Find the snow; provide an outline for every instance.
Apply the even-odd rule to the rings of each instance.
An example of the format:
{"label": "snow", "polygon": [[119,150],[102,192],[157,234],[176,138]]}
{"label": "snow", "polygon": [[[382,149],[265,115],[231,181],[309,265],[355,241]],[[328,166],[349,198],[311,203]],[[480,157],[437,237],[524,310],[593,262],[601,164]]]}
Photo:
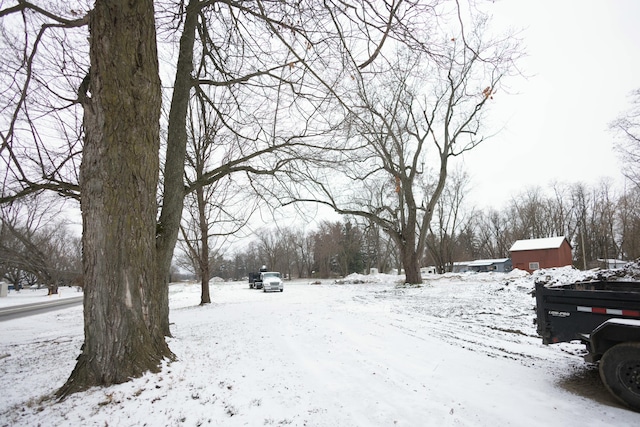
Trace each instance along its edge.
{"label": "snow", "polygon": [[514,243],[510,249],[510,252],[517,251],[537,250],[544,249],[552,249],[559,248],[566,239],[563,235],[559,237],[554,237],[533,239],[523,240],[519,240]]}
{"label": "snow", "polygon": [[509,260],[509,258],[502,258],[498,259],[483,259],[472,261],[467,264],[469,266],[476,266],[478,267],[489,266],[496,263],[503,263]]}
{"label": "snow", "polygon": [[60,287],[58,290],[58,294],[52,295],[48,295],[48,291],[47,288],[34,289],[25,289],[18,291],[12,290],[8,291],[7,297],[0,297],[0,308],[18,305],[23,305],[35,303],[41,303],[50,302],[66,298],[72,298],[82,296],[82,294],[78,287]]}
{"label": "snow", "polygon": [[401,276],[377,275],[352,275],[338,282],[321,280],[319,285],[304,281],[285,281],[284,293],[266,293],[250,289],[246,283],[211,282],[212,305],[199,306],[200,284],[187,283],[170,285],[172,335],[168,342],[178,360],[164,365],[160,373],[147,375],[124,384],[78,393],[59,403],[51,397],[71,373],[83,339],[81,306],[4,322],[0,331],[0,425],[139,426],[433,426],[638,426],[640,415],[617,403],[600,382],[596,366],[582,361],[583,348],[577,343],[544,346],[533,325],[535,300],[531,295],[535,280],[564,280],[587,274],[564,268],[548,270],[531,275],[524,272],[427,275],[422,286],[404,285]]}

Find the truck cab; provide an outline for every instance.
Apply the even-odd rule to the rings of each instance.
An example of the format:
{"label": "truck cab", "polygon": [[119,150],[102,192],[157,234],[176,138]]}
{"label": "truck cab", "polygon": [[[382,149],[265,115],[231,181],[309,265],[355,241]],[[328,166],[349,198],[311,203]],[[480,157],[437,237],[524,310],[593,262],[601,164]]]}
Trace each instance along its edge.
{"label": "truck cab", "polygon": [[279,272],[262,272],[261,275],[262,286],[263,292],[274,291],[278,291],[283,292],[283,282],[281,276]]}

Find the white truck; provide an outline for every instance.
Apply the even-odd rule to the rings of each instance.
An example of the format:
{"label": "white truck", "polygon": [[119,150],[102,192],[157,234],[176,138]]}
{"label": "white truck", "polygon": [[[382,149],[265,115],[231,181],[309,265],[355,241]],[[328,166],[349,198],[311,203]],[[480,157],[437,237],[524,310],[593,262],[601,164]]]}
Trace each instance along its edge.
{"label": "white truck", "polygon": [[281,276],[279,272],[262,272],[261,274],[262,286],[263,292],[274,291],[278,291],[283,292],[283,282]]}
{"label": "white truck", "polygon": [[263,289],[264,292],[273,291],[278,291],[283,292],[283,282],[281,276],[279,272],[273,272],[267,271],[266,266],[262,266],[259,273],[249,273],[249,287],[252,289]]}

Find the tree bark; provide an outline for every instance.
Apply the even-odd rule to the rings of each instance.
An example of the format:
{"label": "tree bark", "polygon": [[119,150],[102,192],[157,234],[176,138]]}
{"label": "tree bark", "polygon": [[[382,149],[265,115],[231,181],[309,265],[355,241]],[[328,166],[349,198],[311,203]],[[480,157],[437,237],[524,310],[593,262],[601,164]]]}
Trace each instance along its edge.
{"label": "tree bark", "polygon": [[70,377],[58,393],[60,397],[95,386],[121,383],[150,371],[157,371],[163,358],[172,356],[164,338],[153,334],[153,296],[156,273],[155,223],[157,210],[156,193],[159,171],[159,123],[161,99],[155,31],[153,0],[97,0],[90,17],[90,60],[91,64],[89,93],[83,94],[85,141],[81,171],[81,203],[83,223],[84,315],[84,344],[76,365]]}
{"label": "tree bark", "polygon": [[156,270],[158,275],[154,295],[157,299],[154,305],[158,309],[153,311],[153,322],[158,331],[154,332],[159,335],[170,336],[168,298],[168,287],[171,263],[180,228],[185,193],[184,174],[187,139],[186,122],[190,93],[192,86],[193,55],[198,14],[200,7],[199,0],[190,0],[186,10],[184,26],[180,40],[180,45],[175,79],[169,115],[166,155],[164,173],[163,205],[157,228],[157,234],[156,245],[158,253]]}
{"label": "tree bark", "polygon": [[401,261],[405,271],[405,283],[412,284],[418,284],[422,283],[419,261],[420,256],[416,248],[416,239],[415,220],[413,223],[413,227],[408,227],[402,234],[402,242],[399,242],[398,247],[400,248],[401,256]]}
{"label": "tree bark", "polygon": [[209,225],[208,218],[206,214],[206,201],[204,195],[204,189],[200,186],[196,191],[197,202],[198,206],[198,214],[201,244],[200,245],[200,252],[198,255],[200,268],[201,284],[201,305],[207,304],[211,303],[209,288],[210,273],[209,262]]}

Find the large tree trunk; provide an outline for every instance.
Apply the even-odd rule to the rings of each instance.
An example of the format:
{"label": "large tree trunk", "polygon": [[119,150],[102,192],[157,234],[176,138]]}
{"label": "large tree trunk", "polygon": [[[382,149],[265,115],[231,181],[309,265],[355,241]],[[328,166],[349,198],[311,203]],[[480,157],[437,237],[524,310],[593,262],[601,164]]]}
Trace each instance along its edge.
{"label": "large tree trunk", "polygon": [[91,66],[89,91],[84,102],[85,143],[81,168],[81,203],[83,223],[84,316],[84,344],[73,373],[57,395],[62,396],[97,385],[107,385],[124,382],[145,372],[158,370],[164,357],[173,357],[164,339],[153,335],[151,294],[156,278],[155,222],[157,209],[156,192],[159,170],[159,122],[161,99],[155,33],[153,0],[97,0],[90,18],[90,56]]}
{"label": "large tree trunk", "polygon": [[402,215],[404,224],[400,233],[397,237],[397,243],[401,253],[401,259],[405,272],[405,283],[412,284],[420,284],[422,281],[419,262],[422,256],[422,250],[419,245],[421,240],[417,235],[417,208],[413,192],[413,185],[406,177],[399,195],[399,202],[402,212],[405,212],[403,205],[406,206],[406,214]]}
{"label": "large tree trunk", "polygon": [[418,284],[422,283],[422,281],[418,257],[416,251],[409,248],[406,248],[402,255],[403,259],[403,264],[406,276],[405,283],[412,284]]}
{"label": "large tree trunk", "polygon": [[410,232],[405,234],[402,240],[399,244],[401,255],[401,259],[405,272],[405,283],[412,284],[418,284],[422,283],[419,261],[420,261],[420,256],[415,247],[416,244],[415,231]]}

